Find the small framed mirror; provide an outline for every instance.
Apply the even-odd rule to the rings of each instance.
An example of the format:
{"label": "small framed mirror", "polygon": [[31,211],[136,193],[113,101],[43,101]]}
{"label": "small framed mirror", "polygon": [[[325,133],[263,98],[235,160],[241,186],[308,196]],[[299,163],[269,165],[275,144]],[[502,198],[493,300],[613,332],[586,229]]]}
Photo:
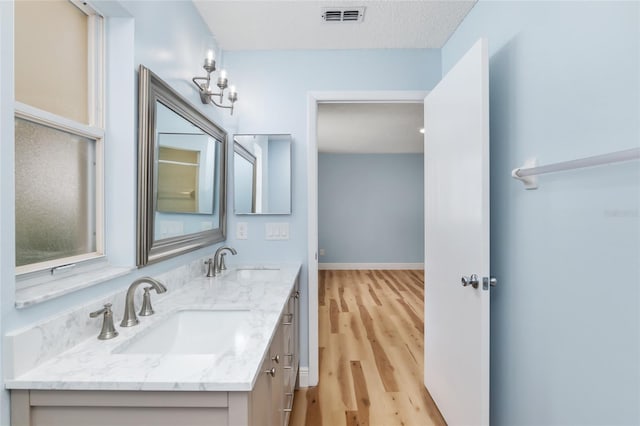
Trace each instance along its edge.
{"label": "small framed mirror", "polygon": [[234,212],[238,215],[261,214],[266,215],[291,214],[291,134],[236,134],[234,138],[234,153],[233,157],[234,175]]}
{"label": "small framed mirror", "polygon": [[227,133],[214,123],[157,76],[144,66],[139,67],[139,130],[138,171],[138,237],[137,265],[142,266],[225,240],[226,236],[226,157]]}

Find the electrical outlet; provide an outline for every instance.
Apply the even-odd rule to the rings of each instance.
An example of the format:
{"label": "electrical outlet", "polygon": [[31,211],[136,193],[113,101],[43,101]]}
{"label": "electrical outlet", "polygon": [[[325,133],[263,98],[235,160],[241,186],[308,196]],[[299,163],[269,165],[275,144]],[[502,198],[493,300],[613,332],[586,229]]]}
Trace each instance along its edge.
{"label": "electrical outlet", "polygon": [[325,249],[319,249],[319,254],[320,256],[324,256],[325,254]]}
{"label": "electrical outlet", "polygon": [[248,238],[248,223],[246,222],[238,222],[236,225],[236,239],[241,240],[247,240]]}

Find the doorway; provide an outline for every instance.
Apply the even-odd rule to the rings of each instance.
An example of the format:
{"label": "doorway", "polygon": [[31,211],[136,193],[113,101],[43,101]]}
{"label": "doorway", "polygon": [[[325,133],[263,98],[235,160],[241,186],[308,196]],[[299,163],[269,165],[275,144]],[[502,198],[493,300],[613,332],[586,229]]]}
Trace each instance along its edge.
{"label": "doorway", "polygon": [[427,93],[426,91],[384,91],[380,92],[311,92],[308,96],[308,130],[307,139],[308,143],[307,152],[308,160],[307,164],[308,178],[308,198],[307,202],[308,210],[308,302],[309,327],[308,331],[309,341],[309,369],[306,375],[302,371],[300,382],[301,386],[317,386],[319,378],[318,313],[318,148],[317,131],[318,105],[324,103],[422,103]]}

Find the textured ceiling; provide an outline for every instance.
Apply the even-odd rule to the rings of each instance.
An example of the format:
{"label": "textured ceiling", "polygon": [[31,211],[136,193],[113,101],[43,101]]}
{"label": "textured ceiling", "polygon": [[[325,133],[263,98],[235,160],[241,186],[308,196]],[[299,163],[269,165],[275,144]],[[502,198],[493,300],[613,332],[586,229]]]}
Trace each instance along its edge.
{"label": "textured ceiling", "polygon": [[[388,0],[384,1],[305,1],[194,0],[194,3],[215,37],[220,47],[225,50],[315,49],[405,48],[441,48],[477,1],[450,0],[440,1],[431,0],[411,1]],[[325,23],[321,18],[323,7],[365,6],[364,21],[360,23]]]}
{"label": "textured ceiling", "polygon": [[347,153],[423,153],[423,136],[418,130],[423,127],[423,103],[342,103],[328,104],[320,103],[318,107],[318,146],[320,152]]}

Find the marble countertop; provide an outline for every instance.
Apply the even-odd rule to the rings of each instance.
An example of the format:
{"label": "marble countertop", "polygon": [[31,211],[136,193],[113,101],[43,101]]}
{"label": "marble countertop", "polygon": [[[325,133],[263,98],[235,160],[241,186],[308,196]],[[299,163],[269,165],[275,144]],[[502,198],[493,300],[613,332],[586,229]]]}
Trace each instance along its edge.
{"label": "marble countertop", "polygon": [[[280,268],[278,273],[268,281],[246,280],[235,270],[249,265],[234,267],[215,278],[197,278],[181,289],[159,295],[152,292],[152,298],[155,315],[141,318],[137,326],[126,328],[119,326],[119,315],[114,315],[118,337],[104,342],[96,338],[88,339],[33,369],[5,382],[8,389],[107,390],[194,391],[248,391],[252,389],[262,360],[268,348],[282,312],[300,271],[300,264],[271,264],[263,266]],[[177,311],[187,309],[231,309],[236,308],[249,309],[248,318],[251,332],[247,334],[229,350],[218,354],[127,354],[111,353],[131,343]],[[225,324],[212,324],[212,327],[223,328]]]}

